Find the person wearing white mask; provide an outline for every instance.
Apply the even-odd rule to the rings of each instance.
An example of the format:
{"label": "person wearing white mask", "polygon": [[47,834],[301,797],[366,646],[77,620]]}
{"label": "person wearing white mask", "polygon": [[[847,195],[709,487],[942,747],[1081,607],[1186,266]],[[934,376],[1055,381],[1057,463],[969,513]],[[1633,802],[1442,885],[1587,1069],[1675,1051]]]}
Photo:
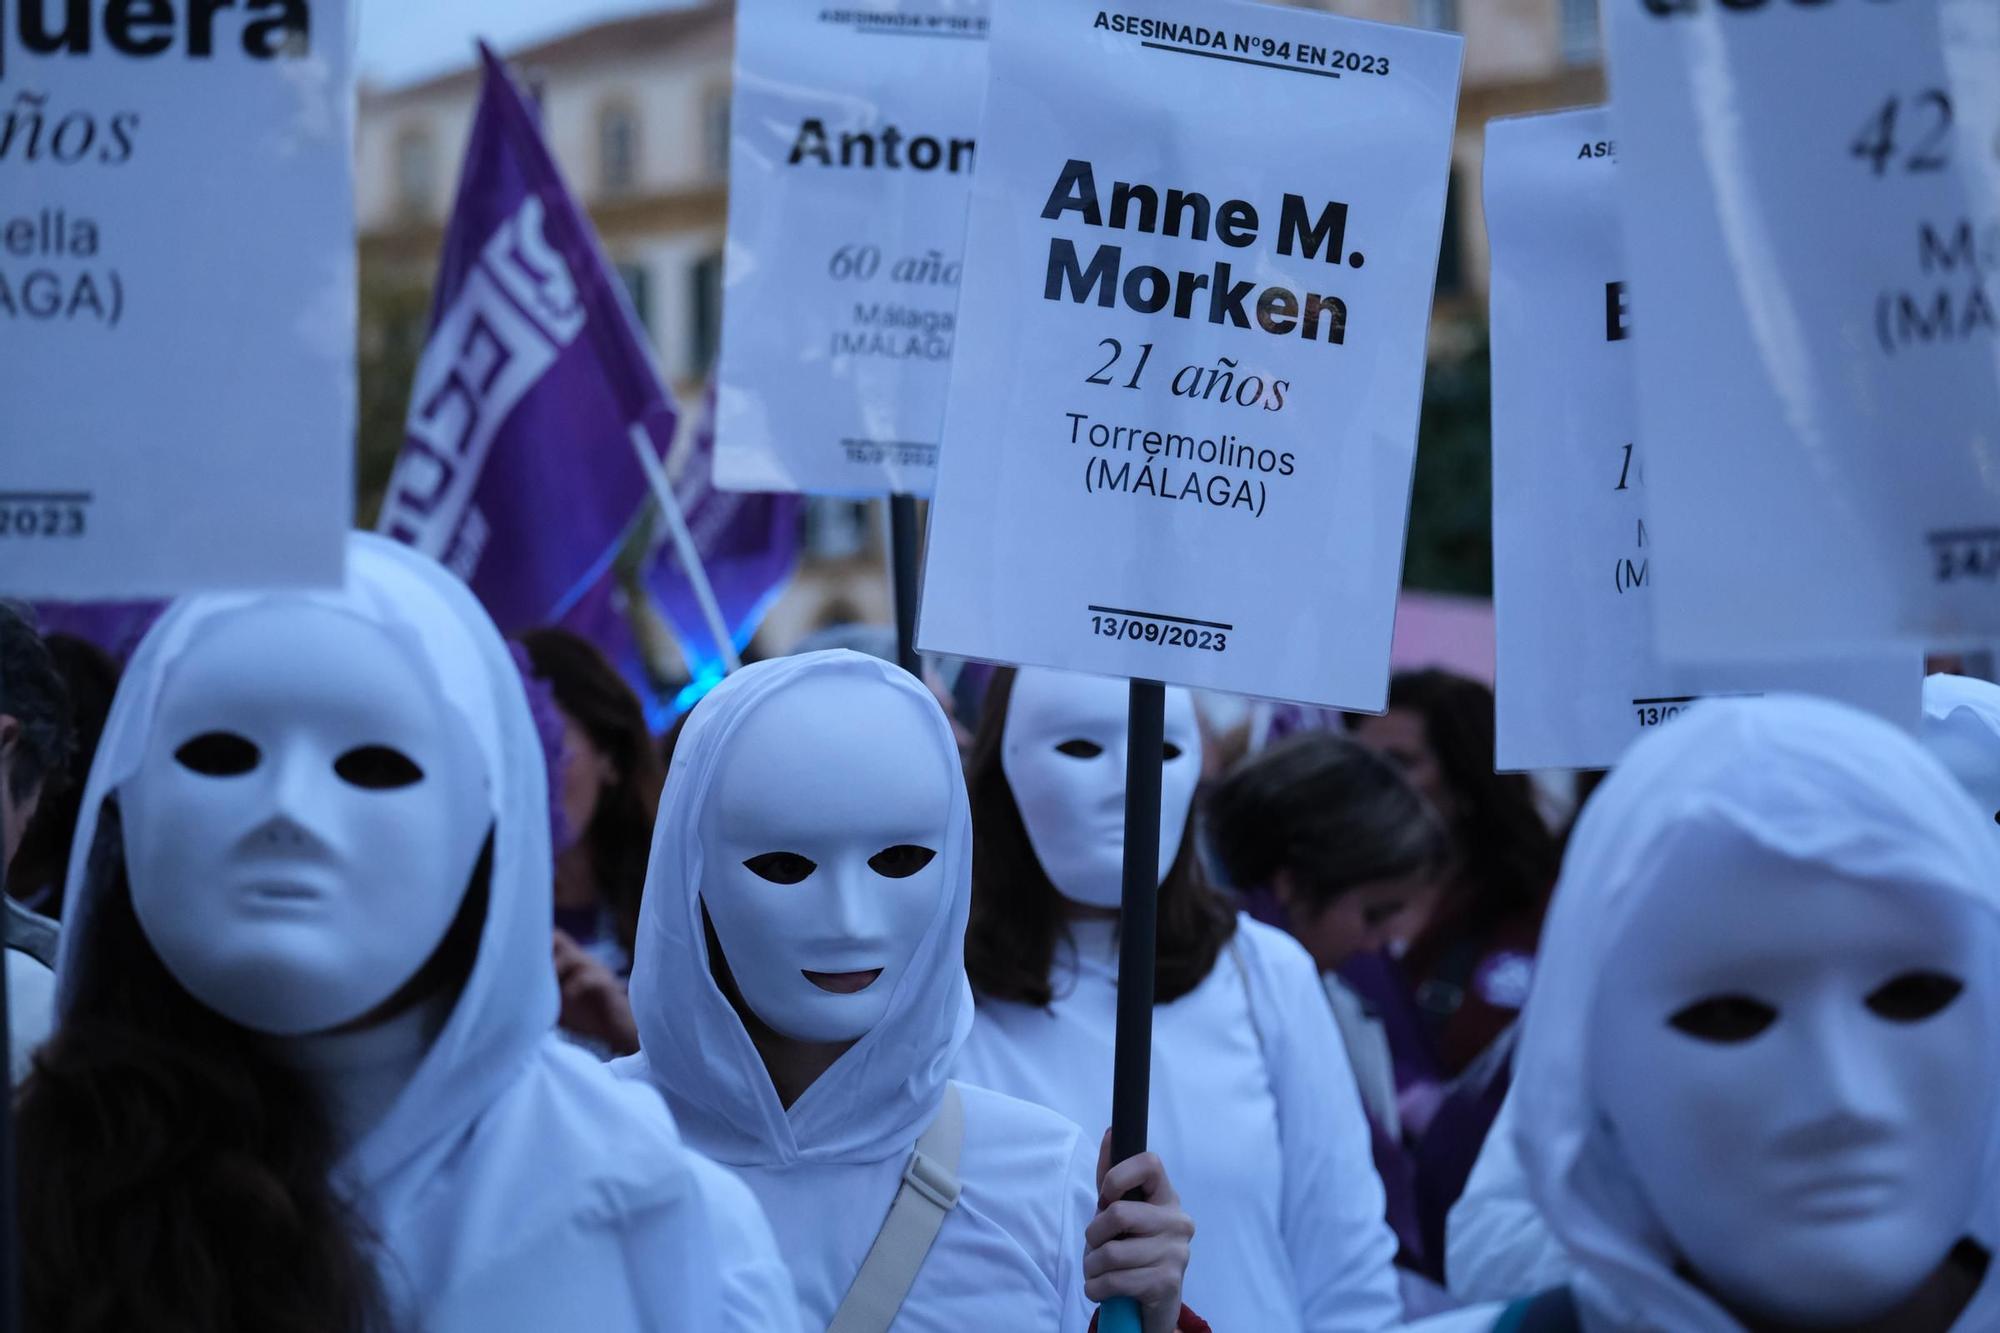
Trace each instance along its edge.
{"label": "person wearing white mask", "polygon": [[1566,856],[1526,1017],[1510,1117],[1529,1195],[1575,1271],[1569,1284],[1507,1307],[1461,1312],[1421,1326],[1430,1331],[1757,1333],[1770,1329],[1923,1333],[2000,1328],[2000,1280],[1988,1280],[2000,1118],[2000,848],[1986,814],[1925,749],[1887,723],[1828,701],[1776,698],[1713,701],[1637,744],[1585,809]]}
{"label": "person wearing white mask", "polygon": [[[1160,848],[1159,946],[1148,1140],[1173,1167],[1182,1197],[1201,1228],[1200,1253],[1187,1274],[1187,1301],[1220,1329],[1283,1333],[1356,1333],[1393,1326],[1402,1314],[1382,1187],[1373,1165],[1370,1134],[1315,967],[1291,937],[1236,914],[1202,878],[1188,819],[1202,760],[1199,728],[1187,692],[1167,692]],[[975,829],[973,908],[967,939],[967,964],[978,999],[977,1021],[957,1067],[960,1078],[1044,1105],[1086,1125],[1109,1120],[1115,1023],[1128,711],[1126,682],[1024,668],[995,677],[968,769]]]}
{"label": "person wearing white mask", "polygon": [[[1452,1210],[1448,1232],[1448,1286],[1462,1301],[1502,1301],[1567,1283],[1575,1274],[1575,1265],[1544,1221],[1531,1197],[1514,1138],[1514,1098],[1510,1096],[1494,1124],[1464,1193]],[[1923,720],[1918,739],[1973,798],[1981,828],[2000,838],[2000,686],[1988,681],[1938,673],[1923,681]]]}
{"label": "person wearing white mask", "polygon": [[676,745],[655,837],[631,986],[642,1051],[613,1068],[659,1086],[692,1145],[737,1171],[763,1205],[791,1271],[808,1327],[846,1333],[964,1333],[970,1329],[1082,1333],[1093,1303],[1117,1295],[1136,1298],[1148,1333],[1175,1328],[1191,1229],[1155,1156],[1124,1162],[1101,1181],[1105,1197],[1147,1196],[1100,1209],[1092,1180],[1097,1141],[1048,1110],[949,1080],[972,1017],[961,952],[969,889],[970,825],[952,730],[928,691],[899,667],[851,652],[831,650],[759,663],[729,677],[693,710]]}
{"label": "person wearing white mask", "polygon": [[548,958],[551,869],[545,773],[520,682],[501,639],[465,585],[426,557],[369,534],[349,538],[345,586],[330,592],[194,596],[176,604],[144,640],[120,688],[86,789],[58,969],[59,1028],[22,1094],[19,1113],[24,1288],[29,1326],[83,1333],[117,1330],[537,1333],[560,1327],[642,1333],[713,1327],[719,1296],[707,1198],[663,1104],[555,1038],[556,988]]}

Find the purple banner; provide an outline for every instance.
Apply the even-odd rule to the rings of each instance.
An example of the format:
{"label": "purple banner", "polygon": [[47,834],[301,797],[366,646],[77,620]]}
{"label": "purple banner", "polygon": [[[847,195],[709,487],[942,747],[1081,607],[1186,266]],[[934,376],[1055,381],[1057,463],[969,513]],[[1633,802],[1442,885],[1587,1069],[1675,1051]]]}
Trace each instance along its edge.
{"label": "purple banner", "polygon": [[506,634],[562,620],[599,583],[648,490],[628,434],[633,423],[644,424],[657,451],[674,439],[676,412],[587,219],[568,193],[525,101],[497,59],[482,46],[485,78],[439,267],[429,337],[415,377],[405,439],[377,527],[380,531],[430,554],[464,577]]}

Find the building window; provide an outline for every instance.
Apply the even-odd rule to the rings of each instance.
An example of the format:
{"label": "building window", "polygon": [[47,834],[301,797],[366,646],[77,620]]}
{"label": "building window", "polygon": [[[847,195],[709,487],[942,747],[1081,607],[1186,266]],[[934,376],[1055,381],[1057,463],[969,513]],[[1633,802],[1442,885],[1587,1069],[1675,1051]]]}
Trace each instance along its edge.
{"label": "building window", "polygon": [[423,217],[430,215],[435,188],[435,157],[433,141],[428,131],[418,126],[402,130],[395,140],[394,161],[397,209],[404,217]]}
{"label": "building window", "polygon": [[1459,31],[1459,16],[1457,0],[1413,0],[1413,22],[1418,26],[1441,31]]}
{"label": "building window", "polygon": [[711,177],[726,177],[729,166],[730,136],[730,94],[727,87],[710,89],[704,96],[702,114],[704,165]]}
{"label": "building window", "polygon": [[1460,174],[1455,168],[1449,178],[1441,236],[1435,295],[1440,298],[1457,297],[1465,291],[1465,279],[1461,248],[1462,228]]}
{"label": "building window", "polygon": [[1560,42],[1564,59],[1570,64],[1587,64],[1599,62],[1602,52],[1598,0],[1560,0]]}
{"label": "building window", "polygon": [[627,295],[632,312],[650,342],[653,332],[653,319],[650,280],[650,273],[645,265],[634,263],[616,263],[614,267]]}
{"label": "building window", "polygon": [[718,353],[722,305],[723,261],[721,254],[712,254],[697,260],[690,268],[690,363],[687,372],[693,377],[706,377]]}
{"label": "building window", "polygon": [[626,193],[637,187],[639,171],[639,127],[636,112],[629,103],[618,101],[603,106],[598,112],[598,138],[599,178],[603,191],[608,194]]}

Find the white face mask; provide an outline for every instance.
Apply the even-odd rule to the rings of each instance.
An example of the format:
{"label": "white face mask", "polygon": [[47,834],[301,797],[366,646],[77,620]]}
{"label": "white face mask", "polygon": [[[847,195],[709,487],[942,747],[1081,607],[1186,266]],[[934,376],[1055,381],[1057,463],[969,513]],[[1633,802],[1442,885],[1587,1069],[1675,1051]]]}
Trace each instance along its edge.
{"label": "white face mask", "polygon": [[360,1018],[397,992],[433,953],[460,907],[491,820],[484,769],[468,730],[385,631],[352,615],[300,599],[259,604],[216,620],[168,667],[144,760],[119,792],[133,908],[147,939],[171,974],[199,1001],[245,1028],[282,1037],[325,1031]]}
{"label": "white face mask", "polygon": [[1652,889],[1606,957],[1591,1030],[1591,1082],[1621,1160],[1678,1251],[1712,1291],[1738,1310],[1781,1322],[1814,1325],[1874,1318],[1912,1296],[1967,1231],[1978,1199],[1996,1100],[1990,1053],[2000,1038],[1991,997],[1997,959],[1990,923],[1944,889],[1881,884],[1784,859],[1732,835],[1694,828],[1681,835],[1715,844],[1676,852],[1671,886]]}
{"label": "white face mask", "polygon": [[[1116,909],[1121,900],[1129,701],[1129,687],[1126,681],[1039,669],[1022,669],[1016,677],[1004,726],[1001,759],[1031,844],[1045,874],[1061,895],[1081,905]],[[1163,881],[1180,849],[1201,768],[1200,734],[1191,697],[1185,689],[1167,690],[1158,874]]]}
{"label": "white face mask", "polygon": [[826,673],[808,676],[757,705],[728,740],[702,820],[701,897],[743,1002],[769,1028],[796,1041],[856,1041],[880,1021],[950,889],[942,856],[951,808],[950,784],[962,781],[916,701],[875,678]]}

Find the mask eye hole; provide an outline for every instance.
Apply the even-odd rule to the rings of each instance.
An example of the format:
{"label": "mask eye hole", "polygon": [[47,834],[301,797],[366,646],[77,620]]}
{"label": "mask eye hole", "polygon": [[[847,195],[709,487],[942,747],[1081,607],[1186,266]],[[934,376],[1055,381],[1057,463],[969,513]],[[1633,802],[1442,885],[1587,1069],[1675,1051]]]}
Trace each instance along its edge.
{"label": "mask eye hole", "polygon": [[1059,744],[1055,748],[1058,753],[1077,759],[1090,759],[1103,755],[1103,747],[1095,742],[1079,738],[1069,740]]}
{"label": "mask eye hole", "polygon": [[1778,1018],[1778,1011],[1770,1005],[1745,995],[1727,995],[1711,998],[1688,1006],[1669,1017],[1669,1024],[1682,1033],[1714,1044],[1736,1044],[1750,1041],[1766,1030]]}
{"label": "mask eye hole", "polygon": [[913,844],[899,844],[882,850],[869,860],[868,864],[875,872],[887,878],[896,879],[908,878],[925,868],[936,856],[932,849]]}
{"label": "mask eye hole", "polygon": [[1164,744],[1164,758],[1166,762],[1172,762],[1182,757],[1183,749],[1177,744],[1169,741]]}
{"label": "mask eye hole", "polygon": [[1913,971],[1893,978],[1871,993],[1865,1001],[1869,1009],[1882,1018],[1894,1023],[1910,1024],[1927,1020],[1950,1006],[1964,990],[1963,982],[1946,974],[1928,971]]}
{"label": "mask eye hole", "polygon": [[1994,816],[1996,824],[2000,824],[2000,811],[1996,811],[1995,817]]}
{"label": "mask eye hole", "polygon": [[201,775],[220,778],[238,776],[254,770],[261,760],[261,752],[254,743],[235,733],[216,731],[199,735],[185,743],[175,751],[175,759],[184,767]]}
{"label": "mask eye hole", "polygon": [[392,790],[414,785],[424,778],[423,770],[406,755],[388,746],[370,745],[355,748],[340,756],[333,765],[336,774],[351,785],[368,790]]}
{"label": "mask eye hole", "polygon": [[805,857],[792,852],[774,851],[747,858],[742,864],[754,874],[766,881],[782,885],[793,885],[803,881],[815,872],[818,864]]}

